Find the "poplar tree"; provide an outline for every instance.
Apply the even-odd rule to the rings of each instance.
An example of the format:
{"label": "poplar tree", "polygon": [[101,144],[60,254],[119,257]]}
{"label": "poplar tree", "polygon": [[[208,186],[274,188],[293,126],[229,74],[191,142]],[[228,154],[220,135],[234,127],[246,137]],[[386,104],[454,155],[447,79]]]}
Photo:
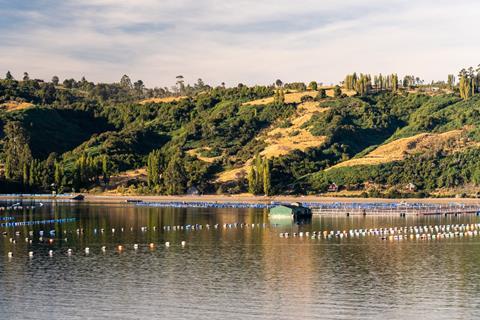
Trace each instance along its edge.
{"label": "poplar tree", "polygon": [[256,180],[255,187],[255,194],[259,194],[262,193],[263,187],[263,164],[262,159],[258,153],[255,158],[255,182]]}
{"label": "poplar tree", "polygon": [[264,158],[263,178],[263,186],[264,194],[268,196],[270,195],[271,189],[271,183],[270,166],[270,162],[268,159]]}
{"label": "poplar tree", "polygon": [[247,179],[248,181],[248,192],[252,194],[255,194],[256,192],[256,186],[257,184],[256,179],[256,175],[255,170],[253,164],[250,168]]}
{"label": "poplar tree", "polygon": [[160,182],[160,150],[153,150],[153,151],[149,153],[147,160],[147,181],[149,188],[153,188],[158,186]]}
{"label": "poplar tree", "polygon": [[54,175],[54,182],[57,187],[58,187],[62,186],[63,174],[63,170],[61,164],[57,162],[55,162],[54,166],[55,170]]}
{"label": "poplar tree", "polygon": [[35,160],[32,160],[32,161],[29,167],[28,184],[31,188],[32,187],[36,185],[36,180],[38,179],[37,174],[38,174],[37,169],[37,164]]}
{"label": "poplar tree", "polygon": [[398,89],[398,78],[397,74],[392,74],[391,77],[391,86],[392,92],[396,92]]}
{"label": "poplar tree", "polygon": [[29,185],[30,183],[31,172],[29,167],[27,163],[24,163],[23,166],[23,172],[22,181],[24,186]]}
{"label": "poplar tree", "polygon": [[107,185],[109,183],[110,177],[110,166],[109,159],[107,155],[103,155],[102,160],[102,179],[104,183],[104,185]]}
{"label": "poplar tree", "polygon": [[281,104],[283,104],[285,101],[285,97],[283,89],[278,89],[275,91],[274,98],[274,103]]}

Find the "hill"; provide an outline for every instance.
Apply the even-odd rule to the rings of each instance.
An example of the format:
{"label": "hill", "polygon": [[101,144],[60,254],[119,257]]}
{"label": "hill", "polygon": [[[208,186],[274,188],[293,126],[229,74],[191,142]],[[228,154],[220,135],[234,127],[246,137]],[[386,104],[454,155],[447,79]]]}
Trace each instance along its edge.
{"label": "hill", "polygon": [[[303,83],[284,84],[282,88],[266,86],[211,87],[203,84],[183,87],[174,93],[161,89],[136,88],[123,78],[120,83],[96,84],[86,81],[65,80],[62,84],[34,81],[0,80],[0,98],[1,144],[0,165],[4,168],[0,183],[7,189],[30,191],[49,191],[52,187],[63,190],[128,190],[132,193],[181,194],[193,189],[203,193],[262,193],[267,186],[269,194],[309,194],[326,192],[330,184],[335,183],[347,194],[360,193],[367,195],[408,196],[420,192],[433,194],[446,190],[475,190],[480,181],[479,150],[480,99],[477,94],[467,98],[460,97],[451,89],[433,91],[420,86],[394,89],[381,87],[363,92],[364,87],[352,88],[317,87],[308,91]],[[415,184],[415,190],[405,190],[407,184]]]}

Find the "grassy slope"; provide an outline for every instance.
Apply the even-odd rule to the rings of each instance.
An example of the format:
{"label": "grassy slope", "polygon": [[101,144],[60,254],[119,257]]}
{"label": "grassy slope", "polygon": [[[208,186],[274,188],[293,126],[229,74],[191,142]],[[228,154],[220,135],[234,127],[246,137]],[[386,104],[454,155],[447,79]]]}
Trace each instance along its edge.
{"label": "grassy slope", "polygon": [[[382,183],[394,183],[410,181],[414,181],[420,186],[428,188],[428,184],[423,177],[432,176],[431,186],[452,185],[461,185],[474,179],[474,168],[479,160],[477,154],[479,137],[478,128],[480,121],[480,99],[476,96],[468,101],[463,101],[452,95],[443,95],[429,98],[421,97],[422,103],[404,116],[405,125],[399,128],[378,147],[373,145],[358,154],[353,159],[342,162],[325,171],[321,171],[308,177],[309,183],[317,187],[327,181],[336,181],[340,183],[358,183],[370,181],[378,181]],[[450,182],[442,180],[447,179],[449,174],[452,178]],[[457,161],[463,161],[465,165],[459,165]],[[456,175],[464,169],[468,171]]]}

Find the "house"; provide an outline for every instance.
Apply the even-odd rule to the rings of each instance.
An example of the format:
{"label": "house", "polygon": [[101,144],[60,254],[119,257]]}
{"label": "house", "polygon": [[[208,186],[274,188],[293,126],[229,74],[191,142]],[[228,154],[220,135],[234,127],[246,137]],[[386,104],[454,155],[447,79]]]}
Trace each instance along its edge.
{"label": "house", "polygon": [[274,207],[270,208],[269,213],[270,216],[281,217],[294,217],[292,218],[301,217],[309,217],[313,214],[310,208],[304,207],[299,203],[293,203],[289,205],[287,204],[278,205]]}
{"label": "house", "polygon": [[333,183],[329,185],[327,191],[330,192],[336,192],[340,189],[339,188],[335,183]]}
{"label": "house", "polygon": [[406,190],[413,192],[417,190],[417,186],[414,184],[410,182],[411,183],[408,183],[405,187]]}

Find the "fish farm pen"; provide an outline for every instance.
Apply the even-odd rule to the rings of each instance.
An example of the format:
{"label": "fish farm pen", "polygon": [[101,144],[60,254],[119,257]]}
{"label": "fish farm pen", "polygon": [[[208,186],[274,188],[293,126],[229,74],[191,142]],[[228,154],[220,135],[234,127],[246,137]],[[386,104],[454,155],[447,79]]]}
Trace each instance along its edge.
{"label": "fish farm pen", "polygon": [[425,204],[411,203],[407,204],[403,203],[373,203],[367,204],[363,203],[359,204],[353,203],[337,203],[333,204],[327,204],[313,205],[311,206],[313,214],[318,215],[336,215],[340,214],[349,215],[398,215],[402,216],[411,215],[444,215],[473,214],[480,214],[480,205],[446,204],[439,205],[435,204]]}
{"label": "fish farm pen", "polygon": [[[480,204],[476,205],[467,205],[455,203],[443,204],[401,203],[339,203],[299,202],[300,205],[311,209],[313,215],[398,215],[402,216],[411,215],[442,215],[475,214],[480,215]],[[195,208],[245,208],[268,209],[280,205],[287,205],[290,203],[282,202],[259,203],[237,202],[201,202],[179,201],[167,201],[163,202],[141,202],[135,203],[136,206],[151,207]]]}

